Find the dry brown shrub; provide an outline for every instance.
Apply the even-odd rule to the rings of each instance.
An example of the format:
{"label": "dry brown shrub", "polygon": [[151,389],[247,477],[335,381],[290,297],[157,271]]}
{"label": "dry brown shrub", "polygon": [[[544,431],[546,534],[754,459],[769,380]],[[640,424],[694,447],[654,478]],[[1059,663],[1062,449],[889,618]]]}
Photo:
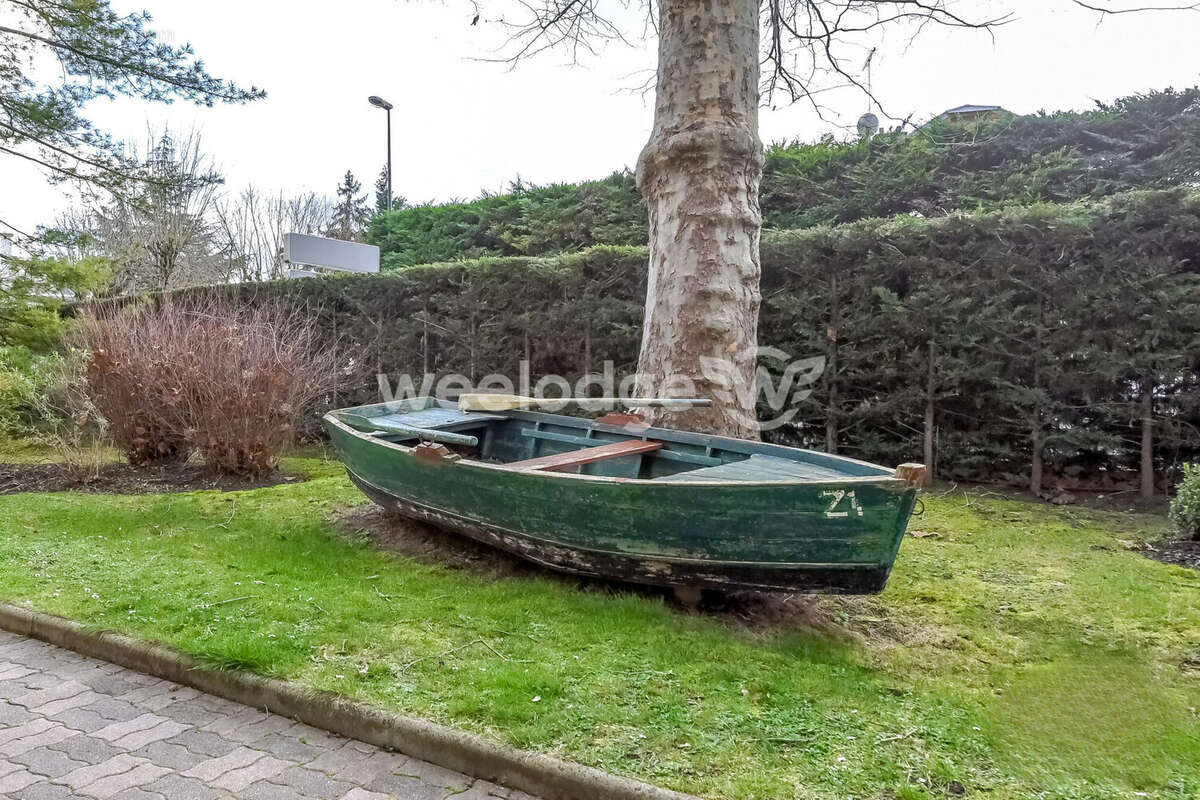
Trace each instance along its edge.
{"label": "dry brown shrub", "polygon": [[165,300],[148,307],[98,312],[83,319],[77,329],[78,343],[92,354],[87,380],[96,403],[109,420],[111,434],[133,465],[186,456],[192,448],[200,450],[209,469],[225,474],[256,475],[275,469],[281,451],[293,441],[299,419],[323,396],[337,388],[342,375],[336,348],[321,343],[309,314],[280,302],[238,307],[217,300],[200,298],[183,304]]}
{"label": "dry brown shrub", "polygon": [[188,321],[181,307],[166,304],[156,307],[106,308],[81,316],[73,334],[73,344],[90,355],[86,373],[88,390],[94,404],[109,422],[108,434],[123,452],[131,465],[139,466],[151,463],[187,459],[190,449],[180,411],[182,387],[175,385],[172,366],[187,350]]}

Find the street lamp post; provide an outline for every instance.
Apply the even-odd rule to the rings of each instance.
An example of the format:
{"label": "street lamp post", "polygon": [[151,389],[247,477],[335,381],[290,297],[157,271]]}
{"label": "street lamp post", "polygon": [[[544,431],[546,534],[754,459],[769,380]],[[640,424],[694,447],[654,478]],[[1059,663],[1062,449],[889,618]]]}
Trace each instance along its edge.
{"label": "street lamp post", "polygon": [[369,103],[373,106],[384,109],[387,113],[387,169],[386,192],[386,210],[391,210],[392,206],[392,166],[390,112],[393,108],[392,104],[378,96],[373,95],[369,97]]}

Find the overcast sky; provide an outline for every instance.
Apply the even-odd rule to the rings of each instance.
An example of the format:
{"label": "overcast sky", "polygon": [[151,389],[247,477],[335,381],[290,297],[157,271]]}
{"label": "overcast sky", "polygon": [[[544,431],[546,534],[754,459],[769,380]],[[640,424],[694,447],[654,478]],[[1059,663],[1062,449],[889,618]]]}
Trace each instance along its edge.
{"label": "overcast sky", "polygon": [[[232,190],[251,183],[264,189],[332,191],[348,168],[369,188],[385,159],[384,112],[367,105],[366,96],[377,93],[393,103],[394,192],[414,201],[445,201],[503,189],[514,176],[539,184],[597,178],[635,162],[651,123],[652,96],[640,91],[654,66],[654,44],[636,38],[644,26],[634,10],[625,19],[635,45],[611,44],[579,65],[569,65],[564,54],[548,54],[514,68],[484,61],[504,42],[502,27],[491,19],[510,7],[479,0],[484,18],[473,28],[470,1],[368,0],[302,2],[113,0],[118,10],[148,9],[169,42],[191,42],[212,73],[267,89],[268,98],[250,105],[214,108],[99,101],[89,107],[90,118],[117,137],[144,141],[147,126],[197,127]],[[1104,21],[1064,0],[998,0],[990,6],[1014,11],[1017,19],[994,33],[929,29],[910,45],[903,36],[881,41],[873,67],[874,90],[893,115],[921,120],[963,103],[998,104],[1016,112],[1088,108],[1094,101],[1152,89],[1200,84],[1200,14],[1155,13],[1108,18]],[[0,217],[27,230],[50,221],[69,200],[33,168],[0,159]],[[863,95],[845,90],[821,96],[839,118],[823,121],[806,104],[763,110],[762,140],[810,139],[852,124],[868,107]],[[959,8],[987,8],[987,2],[970,2]]]}

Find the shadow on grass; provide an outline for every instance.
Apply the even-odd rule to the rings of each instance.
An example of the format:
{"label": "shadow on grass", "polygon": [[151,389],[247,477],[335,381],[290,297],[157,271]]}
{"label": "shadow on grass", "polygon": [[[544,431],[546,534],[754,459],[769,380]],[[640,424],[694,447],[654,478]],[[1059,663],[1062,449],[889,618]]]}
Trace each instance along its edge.
{"label": "shadow on grass", "polygon": [[131,495],[191,492],[201,490],[241,491],[309,480],[307,474],[278,470],[255,476],[234,476],[214,474],[194,461],[155,464],[133,467],[123,462],[104,464],[95,475],[83,481],[61,463],[28,464],[0,462],[0,494],[10,494],[72,491],[99,494]]}
{"label": "shadow on grass", "polygon": [[699,606],[688,606],[677,602],[670,588],[574,575],[550,569],[466,537],[406,518],[371,504],[364,504],[338,513],[333,520],[334,527],[344,535],[366,541],[378,548],[408,556],[420,562],[468,572],[491,579],[533,579],[548,580],[583,591],[611,595],[629,595],[661,600],[670,610],[682,615],[700,615],[754,630],[806,631],[848,641],[857,640],[858,633],[835,619],[829,603],[814,595],[747,591],[739,592],[704,591]]}

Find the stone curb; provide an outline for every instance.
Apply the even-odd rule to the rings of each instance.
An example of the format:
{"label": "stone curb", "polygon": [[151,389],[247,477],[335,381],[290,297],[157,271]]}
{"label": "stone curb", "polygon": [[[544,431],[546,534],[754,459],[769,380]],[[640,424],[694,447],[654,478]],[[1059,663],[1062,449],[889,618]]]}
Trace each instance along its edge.
{"label": "stone curb", "polygon": [[527,752],[420,719],[388,712],[327,692],[308,689],[291,683],[239,671],[215,670],[200,666],[195,660],[168,647],[108,631],[92,630],[67,619],[0,603],[0,628],[13,633],[33,637],[70,650],[296,720],[324,730],[408,755],[446,768],[552,800],[699,800],[693,797],[548,756]]}

